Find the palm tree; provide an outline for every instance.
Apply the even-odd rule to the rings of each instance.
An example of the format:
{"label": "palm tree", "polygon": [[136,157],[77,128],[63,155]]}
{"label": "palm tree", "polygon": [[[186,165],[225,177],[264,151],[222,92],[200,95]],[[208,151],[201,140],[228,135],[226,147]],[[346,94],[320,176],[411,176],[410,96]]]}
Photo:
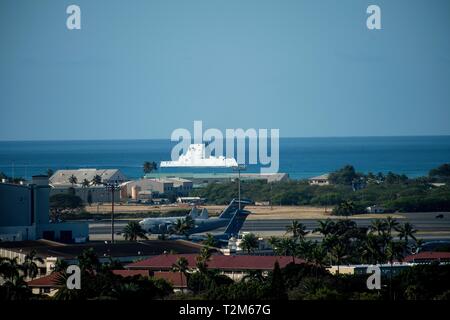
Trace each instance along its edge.
{"label": "palm tree", "polygon": [[411,223],[407,222],[402,225],[400,225],[397,229],[400,240],[405,239],[405,250],[408,246],[409,242],[409,238],[414,239],[412,240],[417,241],[417,239],[415,236],[415,234],[417,231]]}
{"label": "palm tree", "polygon": [[374,234],[368,234],[364,241],[363,249],[361,253],[362,258],[367,262],[374,264],[381,263],[386,260],[385,256],[383,240],[381,237]]}
{"label": "palm tree", "polygon": [[101,264],[93,248],[92,247],[88,249],[84,249],[81,254],[77,256],[78,264],[80,268],[83,272],[91,273],[92,274],[93,273],[101,267]]}
{"label": "palm tree", "polygon": [[185,257],[181,257],[177,259],[176,263],[172,265],[172,272],[178,272],[180,273],[181,287],[183,287],[183,274],[187,279],[187,272],[189,264],[186,258]]}
{"label": "palm tree", "polygon": [[97,175],[94,176],[92,180],[92,184],[96,186],[99,185],[103,184],[102,183],[102,179],[101,176],[97,174]]}
{"label": "palm tree", "polygon": [[239,245],[240,248],[245,251],[249,254],[253,252],[259,247],[259,243],[257,238],[253,233],[249,233],[244,235]]}
{"label": "palm tree", "polygon": [[325,237],[329,235],[331,233],[334,226],[334,222],[332,220],[328,219],[324,220],[320,220],[318,221],[319,225],[314,231],[314,232],[318,232],[325,236]]}
{"label": "palm tree", "polygon": [[145,174],[148,174],[152,172],[157,170],[157,163],[153,161],[153,162],[146,161],[143,165],[143,170]]}
{"label": "palm tree", "polygon": [[395,219],[390,216],[389,216],[384,220],[387,231],[390,235],[391,234],[393,229],[394,230],[397,228],[399,224],[396,219]]}
{"label": "palm tree", "polygon": [[70,275],[65,272],[58,272],[60,273],[56,276],[55,285],[58,289],[54,296],[55,300],[76,300],[81,298],[82,296],[82,292],[84,287],[82,284],[81,289],[82,290],[77,290],[69,289],[67,285],[67,281]]}
{"label": "palm tree", "polygon": [[298,251],[298,247],[296,241],[292,239],[288,238],[282,238],[277,246],[281,249],[278,250],[285,256],[291,256],[292,258],[292,262],[295,263],[295,256],[297,255]]}
{"label": "palm tree", "polygon": [[185,229],[185,225],[183,219],[181,218],[177,219],[176,219],[175,223],[172,224],[170,229],[170,233],[177,234],[177,235],[181,235],[183,234]]}
{"label": "palm tree", "polygon": [[53,270],[52,268],[52,273],[59,272],[65,272],[69,265],[66,260],[58,259],[55,264]]}
{"label": "palm tree", "polygon": [[4,282],[2,286],[5,289],[6,297],[7,300],[22,300],[27,299],[30,295],[31,293],[24,278],[24,275],[16,275]]}
{"label": "palm tree", "polygon": [[294,220],[290,225],[286,227],[286,233],[292,233],[295,240],[301,239],[305,238],[304,237],[308,232],[306,231],[306,227],[301,223],[300,223],[296,220]]}
{"label": "palm tree", "polygon": [[12,258],[6,258],[0,257],[0,278],[3,278],[4,281],[2,285],[4,289],[5,296],[7,300],[23,300],[29,296],[30,292],[24,280],[24,276],[21,272],[25,272],[24,268],[18,261],[18,257]]}
{"label": "palm tree", "polygon": [[355,206],[353,202],[351,201],[346,201],[342,202],[337,206],[333,210],[334,214],[339,215],[347,216],[352,215],[355,211]]}
{"label": "palm tree", "polygon": [[200,252],[200,256],[199,254],[196,259],[197,261],[196,265],[200,273],[206,273],[207,267],[208,266],[207,263],[209,260],[211,256],[211,254],[210,250],[208,246],[204,246],[201,250]]}
{"label": "palm tree", "polygon": [[29,253],[29,254],[25,255],[24,263],[22,265],[25,276],[29,277],[32,279],[36,277],[38,273],[38,267],[36,263],[37,262],[38,262],[43,265],[44,261],[42,258],[36,256],[36,251],[34,250]]}
{"label": "palm tree", "polygon": [[78,180],[77,180],[76,176],[72,175],[69,177],[69,183],[71,183],[72,187],[72,189],[74,185],[77,184]]}
{"label": "palm tree", "polygon": [[392,296],[392,271],[393,261],[397,259],[402,260],[403,258],[403,245],[400,243],[392,241],[391,241],[387,244],[386,251],[386,258],[388,261],[390,265],[390,283],[389,288],[390,296]]}
{"label": "palm tree", "polygon": [[13,258],[6,258],[0,257],[0,274],[2,278],[12,280],[15,278],[20,276],[20,271],[24,271],[23,270],[22,264],[21,266],[18,261],[18,257],[17,256]]}
{"label": "palm tree", "polygon": [[337,264],[337,274],[339,274],[339,268],[341,263],[346,256],[347,251],[344,245],[339,241],[332,246],[330,251],[329,253],[331,257]]}
{"label": "palm tree", "polygon": [[370,230],[373,232],[377,232],[378,235],[382,235],[383,234],[388,230],[386,222],[380,219],[377,219],[373,221],[370,227]]}
{"label": "palm tree", "polygon": [[84,179],[82,183],[82,187],[85,188],[89,187],[90,183],[90,181],[86,179]]}
{"label": "palm tree", "polygon": [[206,239],[201,242],[206,246],[211,247],[216,247],[218,244],[218,242],[211,233],[207,233],[206,235]]}
{"label": "palm tree", "polygon": [[190,216],[186,216],[185,218],[181,218],[177,219],[175,223],[172,225],[171,232],[172,233],[179,235],[183,235],[187,237],[188,239],[190,231],[190,230],[195,227],[195,223],[194,219]]}
{"label": "palm tree", "polygon": [[276,253],[274,254],[280,255],[282,254],[281,249],[279,246],[281,239],[275,236],[271,236],[270,238],[269,236],[268,242],[272,248],[272,250]]}
{"label": "palm tree", "polygon": [[123,233],[125,240],[133,241],[137,241],[138,238],[148,240],[148,238],[146,235],[146,233],[141,226],[137,221],[131,221],[123,228]]}
{"label": "palm tree", "polygon": [[320,267],[324,265],[325,263],[327,253],[326,252],[324,247],[316,241],[313,245],[312,248],[310,255],[310,261],[316,266]]}
{"label": "palm tree", "polygon": [[297,246],[296,252],[298,256],[306,260],[306,261],[310,261],[310,260],[312,256],[312,252],[314,248],[314,244],[310,241],[307,241],[303,239],[301,239]]}

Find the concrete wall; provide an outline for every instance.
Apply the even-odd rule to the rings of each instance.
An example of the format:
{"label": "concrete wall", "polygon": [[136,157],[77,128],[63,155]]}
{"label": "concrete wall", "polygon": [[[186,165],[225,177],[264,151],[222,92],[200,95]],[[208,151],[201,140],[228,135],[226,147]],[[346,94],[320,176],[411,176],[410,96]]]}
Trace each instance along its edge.
{"label": "concrete wall", "polygon": [[31,240],[36,238],[36,230],[35,225],[31,225],[33,226],[16,226],[0,227],[0,240],[3,241],[18,241]]}
{"label": "concrete wall", "polygon": [[63,223],[50,223],[38,225],[36,229],[36,235],[38,239],[44,238],[44,232],[48,231],[54,234],[54,238],[48,240],[63,241],[61,234],[62,231],[70,231],[74,240],[78,238],[87,240],[89,236],[89,228],[87,223],[83,222],[65,222]]}
{"label": "concrete wall", "polygon": [[74,238],[88,238],[89,235],[88,224],[83,222],[77,223],[49,223],[49,202],[50,188],[48,185],[48,179],[37,175],[29,185],[21,185],[0,183],[0,239],[3,241],[12,241],[31,240],[44,238],[44,232],[49,231],[54,233],[53,240],[61,240],[61,231],[70,231],[72,235],[72,239],[65,240],[70,243]]}
{"label": "concrete wall", "polygon": [[0,183],[0,227],[17,226],[24,226],[31,225],[31,217],[32,211],[30,199],[31,199],[31,190],[27,186],[10,184],[6,184]]}
{"label": "concrete wall", "polygon": [[42,186],[30,185],[33,189],[34,193],[34,201],[35,223],[39,224],[40,223],[48,223],[49,219],[49,204],[50,186]]}

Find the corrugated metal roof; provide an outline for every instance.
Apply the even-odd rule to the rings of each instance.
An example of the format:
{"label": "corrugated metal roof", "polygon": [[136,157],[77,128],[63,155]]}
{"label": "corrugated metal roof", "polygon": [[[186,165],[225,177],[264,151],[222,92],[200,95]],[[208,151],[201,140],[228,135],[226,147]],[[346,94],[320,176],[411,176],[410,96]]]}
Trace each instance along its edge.
{"label": "corrugated metal roof", "polygon": [[101,177],[103,182],[109,182],[112,177],[117,174],[122,178],[120,182],[127,180],[124,174],[118,169],[101,169],[90,168],[86,169],[62,170],[58,170],[49,178],[51,185],[71,185],[69,179],[73,174],[77,179],[77,183],[80,184],[85,180],[92,181],[95,176],[98,175]]}

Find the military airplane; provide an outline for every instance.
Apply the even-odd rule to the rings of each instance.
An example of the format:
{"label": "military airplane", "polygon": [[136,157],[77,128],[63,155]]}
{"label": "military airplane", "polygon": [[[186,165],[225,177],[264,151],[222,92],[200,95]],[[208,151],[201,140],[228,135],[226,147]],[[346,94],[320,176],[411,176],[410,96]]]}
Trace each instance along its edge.
{"label": "military airplane", "polygon": [[[189,214],[193,222],[193,227],[186,231],[186,234],[192,234],[205,232],[228,226],[234,217],[233,223],[237,224],[244,215],[246,217],[250,212],[243,210],[245,206],[252,203],[249,199],[241,199],[240,211],[239,209],[239,200],[233,199],[230,203],[221,213],[218,217],[209,218],[206,209],[203,209],[201,213],[198,213],[197,209],[193,208]],[[146,218],[139,222],[139,223],[144,231],[154,234],[168,234],[173,233],[173,228],[177,221],[186,218],[174,217],[166,217],[162,218]],[[235,218],[235,215],[239,210],[240,212]],[[234,230],[235,228],[230,229]]]}

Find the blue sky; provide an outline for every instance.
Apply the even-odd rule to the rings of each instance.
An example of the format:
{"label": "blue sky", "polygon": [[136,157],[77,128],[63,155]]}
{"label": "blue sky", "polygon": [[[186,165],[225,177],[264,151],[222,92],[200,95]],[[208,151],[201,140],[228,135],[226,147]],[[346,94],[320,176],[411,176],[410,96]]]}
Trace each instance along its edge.
{"label": "blue sky", "polygon": [[[194,120],[203,120],[204,128],[279,128],[282,137],[334,136],[450,135],[450,0],[337,1],[333,0],[145,0],[124,1],[74,0],[68,1],[0,0],[0,140],[169,138],[175,128],[192,128]],[[366,9],[369,4],[379,4],[382,15],[382,30],[371,31],[366,28]],[[80,5],[82,14],[82,29],[70,31],[66,27],[66,7],[71,4]]]}

